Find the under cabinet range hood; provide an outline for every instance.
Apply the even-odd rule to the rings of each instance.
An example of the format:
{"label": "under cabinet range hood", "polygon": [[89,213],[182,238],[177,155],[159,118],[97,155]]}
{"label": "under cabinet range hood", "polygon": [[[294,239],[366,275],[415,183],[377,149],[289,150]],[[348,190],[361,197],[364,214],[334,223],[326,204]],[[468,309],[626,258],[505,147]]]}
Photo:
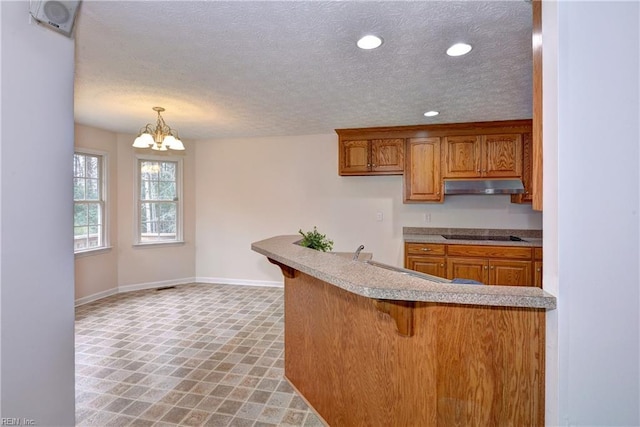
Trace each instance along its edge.
{"label": "under cabinet range hood", "polygon": [[452,195],[459,194],[519,194],[524,193],[524,187],[522,181],[518,179],[471,179],[467,180],[461,179],[444,179],[444,195],[448,194]]}

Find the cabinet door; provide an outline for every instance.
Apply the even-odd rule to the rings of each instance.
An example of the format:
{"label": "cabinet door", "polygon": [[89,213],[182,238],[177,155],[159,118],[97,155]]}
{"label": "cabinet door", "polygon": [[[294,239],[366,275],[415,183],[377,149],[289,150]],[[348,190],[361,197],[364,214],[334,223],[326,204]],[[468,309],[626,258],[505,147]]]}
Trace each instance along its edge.
{"label": "cabinet door", "polygon": [[482,177],[522,177],[522,139],[520,134],[504,134],[502,135],[489,135],[483,136]]}
{"label": "cabinet door", "polygon": [[485,284],[489,284],[488,269],[488,261],[485,259],[464,258],[452,257],[447,257],[447,278],[450,279],[458,278],[469,279],[481,282]]}
{"label": "cabinet door", "polygon": [[371,141],[371,170],[374,172],[396,172],[401,173],[404,169],[404,139],[400,138],[393,139],[380,139]]}
{"label": "cabinet door", "polygon": [[480,137],[471,135],[472,136],[449,136],[444,138],[443,173],[443,178],[458,178],[471,177],[469,178],[479,177],[481,173],[481,141]]}
{"label": "cabinet door", "polygon": [[511,195],[511,203],[532,203],[532,173],[533,151],[532,140],[531,133],[526,133],[522,135],[523,143],[523,151],[522,156],[523,160],[522,167],[522,179],[525,191],[523,194],[517,194]]}
{"label": "cabinet door", "polygon": [[531,261],[507,260],[489,260],[489,284],[494,285],[521,286],[531,286],[532,282]]}
{"label": "cabinet door", "polygon": [[436,137],[429,138],[412,138],[407,140],[404,179],[404,202],[421,201],[431,201],[442,202],[442,197],[441,186],[442,186],[440,170],[441,161],[440,154],[440,138]]}
{"label": "cabinet door", "polygon": [[408,255],[407,258],[407,268],[413,270],[424,273],[440,277],[446,277],[445,258],[443,257],[417,256]]}
{"label": "cabinet door", "polygon": [[370,168],[370,155],[369,140],[348,140],[346,141],[340,141],[339,145],[340,149],[339,162],[340,160],[339,174],[356,174],[369,172]]}
{"label": "cabinet door", "polygon": [[534,267],[534,280],[533,285],[537,287],[542,288],[542,261],[536,261],[533,263]]}

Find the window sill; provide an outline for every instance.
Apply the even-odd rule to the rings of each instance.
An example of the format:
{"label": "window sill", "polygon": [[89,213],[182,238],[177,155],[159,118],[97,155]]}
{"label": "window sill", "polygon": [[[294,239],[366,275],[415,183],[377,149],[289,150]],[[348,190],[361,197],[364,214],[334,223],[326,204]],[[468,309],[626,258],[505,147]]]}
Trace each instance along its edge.
{"label": "window sill", "polygon": [[82,258],[84,257],[98,255],[110,252],[113,248],[110,246],[104,246],[106,247],[102,247],[94,249],[89,249],[76,252],[74,252],[74,257],[77,258]]}
{"label": "window sill", "polygon": [[185,244],[185,241],[181,240],[181,241],[156,242],[143,243],[139,243],[133,244],[134,249],[135,248],[149,248],[154,247],[175,246],[181,246]]}

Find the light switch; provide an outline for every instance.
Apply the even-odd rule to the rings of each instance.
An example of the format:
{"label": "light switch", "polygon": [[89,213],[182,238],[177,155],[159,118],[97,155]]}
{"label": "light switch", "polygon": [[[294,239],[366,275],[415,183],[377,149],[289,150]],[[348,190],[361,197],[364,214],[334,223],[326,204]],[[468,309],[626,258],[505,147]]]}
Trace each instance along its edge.
{"label": "light switch", "polygon": [[381,212],[377,212],[376,215],[376,220],[379,222],[383,221],[384,217],[383,213]]}

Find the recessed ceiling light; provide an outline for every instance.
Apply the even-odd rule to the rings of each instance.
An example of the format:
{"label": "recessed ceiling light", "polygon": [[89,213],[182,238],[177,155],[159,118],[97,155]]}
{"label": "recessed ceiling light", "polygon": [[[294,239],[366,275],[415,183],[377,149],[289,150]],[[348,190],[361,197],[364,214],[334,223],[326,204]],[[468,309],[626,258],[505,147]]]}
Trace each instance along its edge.
{"label": "recessed ceiling light", "polygon": [[380,46],[383,42],[381,38],[374,35],[367,35],[358,40],[357,45],[359,48],[367,50],[374,49]]}
{"label": "recessed ceiling light", "polygon": [[438,115],[440,113],[437,111],[428,111],[424,113],[424,116],[429,117],[433,117]]}
{"label": "recessed ceiling light", "polygon": [[464,55],[468,53],[472,50],[472,46],[464,43],[457,43],[448,48],[446,52],[448,56],[460,56]]}

